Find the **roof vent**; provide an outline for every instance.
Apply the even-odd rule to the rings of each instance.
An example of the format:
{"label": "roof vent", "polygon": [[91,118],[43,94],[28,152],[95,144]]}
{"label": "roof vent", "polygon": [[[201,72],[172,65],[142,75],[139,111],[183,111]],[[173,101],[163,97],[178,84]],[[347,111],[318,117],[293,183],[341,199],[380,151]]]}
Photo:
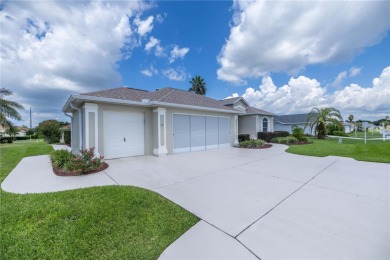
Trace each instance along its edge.
{"label": "roof vent", "polygon": [[148,99],[142,99],[141,102],[144,103],[149,103],[151,101]]}

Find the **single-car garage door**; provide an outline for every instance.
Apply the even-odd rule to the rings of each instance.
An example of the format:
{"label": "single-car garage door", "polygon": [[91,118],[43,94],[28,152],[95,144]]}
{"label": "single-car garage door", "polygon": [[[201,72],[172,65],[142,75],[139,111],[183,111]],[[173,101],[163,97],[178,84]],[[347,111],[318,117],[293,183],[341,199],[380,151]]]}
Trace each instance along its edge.
{"label": "single-car garage door", "polygon": [[104,155],[106,159],[118,158],[131,156],[144,155],[144,114],[139,112],[117,111],[103,111]]}
{"label": "single-car garage door", "polygon": [[176,153],[202,150],[230,146],[230,118],[225,117],[203,116],[194,115],[174,114],[173,117],[173,136],[174,134],[173,152]]}

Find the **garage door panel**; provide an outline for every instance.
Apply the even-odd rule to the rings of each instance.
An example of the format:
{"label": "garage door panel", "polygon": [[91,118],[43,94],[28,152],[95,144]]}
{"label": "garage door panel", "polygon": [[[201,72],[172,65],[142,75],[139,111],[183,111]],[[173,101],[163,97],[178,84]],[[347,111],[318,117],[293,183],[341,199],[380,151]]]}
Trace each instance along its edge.
{"label": "garage door panel", "polygon": [[190,116],[188,115],[173,115],[173,121],[174,147],[173,152],[176,153],[185,152],[189,152],[190,150]]}
{"label": "garage door panel", "polygon": [[208,116],[207,118],[206,116],[206,149],[213,149],[218,148],[218,117],[212,117]]}
{"label": "garage door panel", "polygon": [[205,150],[206,146],[205,141],[206,143],[206,127],[205,116],[190,116],[190,126],[191,146],[191,151],[194,151]]}
{"label": "garage door panel", "polygon": [[144,114],[139,112],[117,111],[104,111],[103,113],[104,147],[104,154],[107,159],[133,156],[144,155]]}
{"label": "garage door panel", "polygon": [[226,147],[230,146],[230,118],[220,117],[219,120],[219,147]]}

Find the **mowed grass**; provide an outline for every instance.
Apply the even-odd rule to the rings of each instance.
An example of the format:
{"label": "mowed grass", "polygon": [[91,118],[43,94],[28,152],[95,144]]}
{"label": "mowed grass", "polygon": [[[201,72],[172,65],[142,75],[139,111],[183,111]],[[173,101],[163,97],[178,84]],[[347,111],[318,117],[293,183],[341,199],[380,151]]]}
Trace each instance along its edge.
{"label": "mowed grass", "polygon": [[[164,249],[168,246],[198,221],[196,217],[158,194],[140,188],[119,186],[107,186],[52,193],[20,195],[0,191],[1,200],[0,215],[0,253],[2,259],[157,259]],[[41,143],[36,144],[20,144],[0,145],[1,175],[3,180],[24,156],[29,156],[48,153],[52,150],[51,146]]]}
{"label": "mowed grass", "polygon": [[364,140],[343,139],[341,145],[338,141],[338,138],[328,138],[324,140],[314,138],[311,140],[315,143],[304,145],[292,145],[286,151],[291,153],[296,154],[322,157],[331,155],[336,156],[349,157],[358,160],[362,161],[377,162],[390,163],[390,140],[385,141],[379,140],[375,140],[367,141],[367,144],[364,144]]}

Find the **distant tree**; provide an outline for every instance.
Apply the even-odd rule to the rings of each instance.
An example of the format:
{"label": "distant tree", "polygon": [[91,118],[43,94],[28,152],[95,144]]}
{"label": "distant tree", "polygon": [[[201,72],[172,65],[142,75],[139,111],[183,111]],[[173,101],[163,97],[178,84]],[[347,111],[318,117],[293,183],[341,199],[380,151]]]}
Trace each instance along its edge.
{"label": "distant tree", "polygon": [[9,126],[9,127],[13,126],[12,122],[9,120],[12,119],[20,121],[21,120],[21,116],[18,111],[19,110],[23,110],[24,108],[23,106],[14,101],[12,101],[4,99],[5,96],[9,96],[13,94],[14,93],[10,90],[4,88],[0,88],[0,124],[4,126]]}
{"label": "distant tree", "polygon": [[189,89],[190,92],[195,92],[196,94],[205,95],[207,91],[206,84],[204,80],[204,79],[199,76],[194,76],[196,77],[192,78],[190,82],[191,86]]}
{"label": "distant tree", "polygon": [[348,121],[351,122],[353,121],[354,117],[351,113],[348,117]]}
{"label": "distant tree", "polygon": [[5,131],[5,133],[9,135],[9,136],[14,138],[15,140],[17,133],[18,135],[19,131],[18,128],[12,125],[10,125]]}
{"label": "distant tree", "polygon": [[59,121],[55,120],[47,120],[40,123],[37,128],[37,132],[41,135],[42,135],[46,142],[49,143],[59,143],[61,136],[61,129],[60,131],[61,126]]}
{"label": "distant tree", "polygon": [[312,131],[314,126],[315,133],[319,139],[324,139],[328,129],[327,128],[328,124],[333,124],[341,127],[342,129],[342,124],[339,122],[343,120],[343,119],[340,113],[340,111],[334,108],[330,107],[326,108],[313,108],[311,112],[308,115],[306,122],[306,126],[310,126],[311,131]]}

